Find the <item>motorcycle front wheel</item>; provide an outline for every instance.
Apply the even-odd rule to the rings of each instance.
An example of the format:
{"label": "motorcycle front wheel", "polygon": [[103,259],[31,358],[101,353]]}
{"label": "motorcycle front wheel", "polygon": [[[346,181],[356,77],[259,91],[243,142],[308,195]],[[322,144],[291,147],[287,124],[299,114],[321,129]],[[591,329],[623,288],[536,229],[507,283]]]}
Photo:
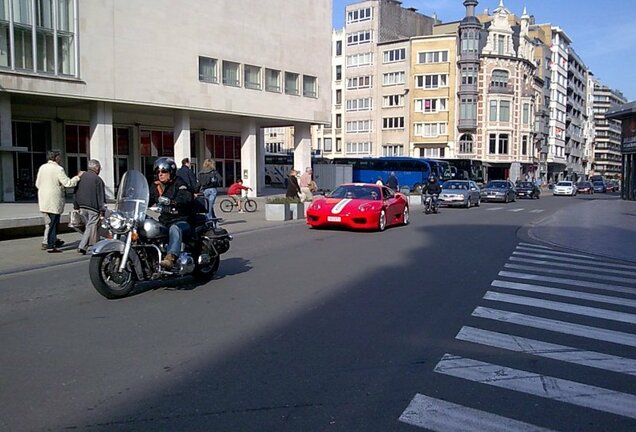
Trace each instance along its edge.
{"label": "motorcycle front wheel", "polygon": [[129,261],[121,274],[118,270],[121,263],[122,254],[118,252],[112,252],[102,255],[92,256],[89,265],[89,273],[91,281],[96,290],[103,296],[108,299],[116,299],[128,296],[134,288],[136,282],[133,270]]}

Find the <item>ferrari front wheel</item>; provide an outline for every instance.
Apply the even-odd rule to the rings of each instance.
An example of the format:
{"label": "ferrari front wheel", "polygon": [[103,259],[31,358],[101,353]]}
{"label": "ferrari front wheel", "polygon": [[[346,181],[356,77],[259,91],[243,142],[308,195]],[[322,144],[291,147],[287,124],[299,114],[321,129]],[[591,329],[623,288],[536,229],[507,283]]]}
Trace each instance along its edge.
{"label": "ferrari front wheel", "polygon": [[378,221],[378,231],[384,231],[386,227],[386,213],[384,209],[382,210],[381,210]]}

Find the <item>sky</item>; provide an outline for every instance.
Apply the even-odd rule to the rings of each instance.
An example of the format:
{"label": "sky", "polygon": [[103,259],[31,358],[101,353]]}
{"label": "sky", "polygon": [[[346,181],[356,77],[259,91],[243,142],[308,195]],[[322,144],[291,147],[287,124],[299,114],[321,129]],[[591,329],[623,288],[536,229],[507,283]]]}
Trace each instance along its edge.
{"label": "sky", "polygon": [[[579,56],[597,78],[604,84],[613,89],[620,90],[629,101],[636,100],[636,0],[504,0],[504,6],[517,16],[521,15],[525,6],[529,15],[534,15],[537,23],[550,23],[563,29],[572,41],[572,46]],[[402,7],[415,7],[419,13],[431,16],[435,13],[442,22],[459,21],[466,15],[462,0],[402,0]],[[359,0],[333,0],[333,27],[338,29],[344,26],[345,7],[350,4],[357,3]],[[491,12],[499,5],[499,0],[480,0],[476,10],[480,15],[487,7]]]}

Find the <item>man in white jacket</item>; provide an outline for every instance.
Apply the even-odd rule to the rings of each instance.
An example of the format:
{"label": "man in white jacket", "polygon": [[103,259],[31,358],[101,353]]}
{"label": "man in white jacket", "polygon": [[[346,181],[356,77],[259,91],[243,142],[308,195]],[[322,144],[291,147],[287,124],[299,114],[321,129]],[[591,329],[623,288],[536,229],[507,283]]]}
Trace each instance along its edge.
{"label": "man in white jacket", "polygon": [[61,158],[61,153],[57,150],[50,150],[47,155],[48,162],[39,168],[36,181],[36,186],[38,190],[38,195],[39,209],[43,214],[45,225],[46,251],[50,253],[57,253],[61,252],[56,244],[57,240],[57,227],[59,223],[61,214],[63,213],[65,204],[65,188],[75,187],[79,181],[83,173],[81,170],[76,177],[70,178],[66,175],[63,167],[59,165]]}

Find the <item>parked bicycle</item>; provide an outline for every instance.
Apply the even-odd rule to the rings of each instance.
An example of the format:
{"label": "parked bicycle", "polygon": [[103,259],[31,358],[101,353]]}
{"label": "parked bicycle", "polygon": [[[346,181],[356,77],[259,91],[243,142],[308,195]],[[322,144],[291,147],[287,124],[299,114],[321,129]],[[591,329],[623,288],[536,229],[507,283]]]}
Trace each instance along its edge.
{"label": "parked bicycle", "polygon": [[[232,212],[234,209],[239,210],[239,205],[238,200],[231,198],[224,198],[219,203],[221,211],[227,213]],[[246,197],[239,198],[242,202],[242,209],[248,212],[252,212],[256,211],[257,207],[256,201]]]}

